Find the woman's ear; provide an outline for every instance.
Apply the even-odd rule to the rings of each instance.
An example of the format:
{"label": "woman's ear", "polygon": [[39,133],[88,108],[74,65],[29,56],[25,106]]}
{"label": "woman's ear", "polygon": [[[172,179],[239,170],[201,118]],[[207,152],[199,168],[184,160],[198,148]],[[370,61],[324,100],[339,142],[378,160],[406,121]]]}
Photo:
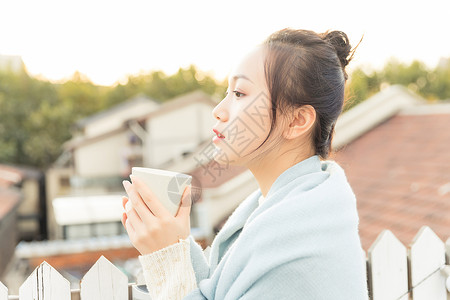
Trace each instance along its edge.
{"label": "woman's ear", "polygon": [[310,105],[304,105],[300,107],[295,109],[294,110],[288,126],[283,133],[283,137],[287,139],[294,139],[309,133],[312,129],[316,119],[316,112],[314,108]]}

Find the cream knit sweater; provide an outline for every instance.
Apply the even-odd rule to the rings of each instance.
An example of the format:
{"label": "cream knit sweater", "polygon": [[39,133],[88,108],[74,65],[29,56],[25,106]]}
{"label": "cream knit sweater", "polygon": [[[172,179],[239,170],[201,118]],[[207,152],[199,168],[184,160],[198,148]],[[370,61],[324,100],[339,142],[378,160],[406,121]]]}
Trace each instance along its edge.
{"label": "cream knit sweater", "polygon": [[[190,257],[190,238],[180,239],[178,243],[172,245],[147,255],[139,256],[139,259],[143,268],[143,272],[147,287],[152,300],[173,299],[181,299],[197,287],[196,279],[192,264]],[[258,200],[259,205],[263,204],[264,198],[261,194]]]}

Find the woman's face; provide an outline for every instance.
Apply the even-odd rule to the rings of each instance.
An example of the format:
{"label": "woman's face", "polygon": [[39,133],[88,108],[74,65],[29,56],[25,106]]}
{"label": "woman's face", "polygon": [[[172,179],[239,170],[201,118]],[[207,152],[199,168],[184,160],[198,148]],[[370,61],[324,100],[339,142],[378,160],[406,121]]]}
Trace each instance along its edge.
{"label": "woman's face", "polygon": [[214,160],[221,164],[245,165],[264,151],[266,145],[269,141],[256,151],[252,153],[257,147],[261,145],[268,135],[270,130],[271,118],[271,103],[268,89],[265,78],[264,67],[264,48],[258,47],[246,55],[234,68],[229,77],[228,82],[229,83],[226,96],[213,110],[213,115],[217,122],[213,128],[214,132],[213,142],[217,150],[214,156]]}

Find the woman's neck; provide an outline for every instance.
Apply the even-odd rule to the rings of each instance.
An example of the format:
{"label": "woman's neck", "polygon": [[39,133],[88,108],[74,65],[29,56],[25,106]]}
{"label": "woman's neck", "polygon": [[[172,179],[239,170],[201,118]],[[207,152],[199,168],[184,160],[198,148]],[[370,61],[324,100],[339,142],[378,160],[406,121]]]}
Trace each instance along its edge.
{"label": "woman's neck", "polygon": [[282,146],[278,151],[274,151],[270,154],[266,156],[261,160],[256,160],[246,166],[252,173],[257,181],[263,196],[266,197],[272,185],[279,176],[286,170],[300,162],[314,155],[314,151],[311,149],[308,151],[300,151],[296,149],[298,151],[286,151]]}

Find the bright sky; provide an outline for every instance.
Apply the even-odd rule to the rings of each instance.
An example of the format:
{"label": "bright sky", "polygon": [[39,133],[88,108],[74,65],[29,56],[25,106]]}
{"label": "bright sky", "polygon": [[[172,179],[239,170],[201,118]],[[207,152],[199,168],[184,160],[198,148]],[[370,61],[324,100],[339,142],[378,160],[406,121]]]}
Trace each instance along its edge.
{"label": "bright sky", "polygon": [[364,39],[357,52],[351,67],[362,65],[379,69],[390,56],[407,63],[417,58],[433,68],[441,57],[450,57],[449,21],[450,1],[446,0],[409,1],[397,0],[382,0],[372,1],[360,0],[284,1],[242,1],[231,0],[223,1],[201,0],[183,1],[163,0],[159,1],[47,0],[33,1],[13,0],[0,0],[0,54],[21,55],[29,72],[53,80],[68,78],[77,70],[86,75],[96,84],[110,85],[119,80],[124,80],[127,75],[159,69],[171,74],[179,68],[192,64],[220,79],[225,78],[238,57],[262,41],[272,32],[287,27],[309,29],[320,32],[329,29],[338,29],[347,33],[355,46],[364,33]]}

